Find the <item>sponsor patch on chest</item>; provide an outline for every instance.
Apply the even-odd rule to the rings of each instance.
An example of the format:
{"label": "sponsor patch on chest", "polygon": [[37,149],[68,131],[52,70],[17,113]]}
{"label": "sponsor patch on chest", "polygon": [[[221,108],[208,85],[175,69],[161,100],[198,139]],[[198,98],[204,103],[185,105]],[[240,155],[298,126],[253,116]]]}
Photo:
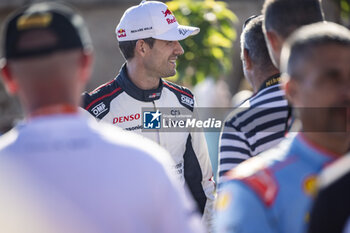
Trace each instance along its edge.
{"label": "sponsor patch on chest", "polygon": [[125,116],[114,117],[113,120],[113,124],[116,124],[123,123],[136,120],[140,119],[140,113],[135,113],[137,114],[132,114]]}
{"label": "sponsor patch on chest", "polygon": [[93,108],[91,109],[93,110],[91,110],[94,116],[97,117],[104,112],[108,110],[108,109],[104,103],[102,102],[100,103]]}

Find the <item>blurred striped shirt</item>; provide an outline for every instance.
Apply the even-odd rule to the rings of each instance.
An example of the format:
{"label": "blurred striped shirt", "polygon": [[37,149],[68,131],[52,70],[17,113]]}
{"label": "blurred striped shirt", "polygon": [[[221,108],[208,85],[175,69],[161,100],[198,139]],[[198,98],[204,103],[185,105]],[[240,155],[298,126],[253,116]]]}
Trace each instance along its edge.
{"label": "blurred striped shirt", "polygon": [[290,125],[290,119],[291,111],[285,96],[284,91],[280,89],[280,79],[279,75],[274,75],[267,80],[256,94],[245,101],[241,104],[229,115],[225,121],[223,130],[220,139],[218,179],[219,185],[223,180],[223,175],[243,161],[257,155],[262,152],[278,144],[284,137]]}

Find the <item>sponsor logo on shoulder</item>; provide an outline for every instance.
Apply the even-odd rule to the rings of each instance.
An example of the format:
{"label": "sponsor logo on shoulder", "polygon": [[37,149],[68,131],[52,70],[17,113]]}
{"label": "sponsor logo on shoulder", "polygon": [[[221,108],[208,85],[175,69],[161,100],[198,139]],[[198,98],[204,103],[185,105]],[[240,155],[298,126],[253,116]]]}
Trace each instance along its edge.
{"label": "sponsor logo on shoulder", "polygon": [[95,117],[99,116],[99,115],[108,110],[109,109],[105,107],[107,106],[102,102],[101,103],[97,105],[92,109],[92,113],[93,113]]}
{"label": "sponsor logo on shoulder", "polygon": [[182,103],[191,107],[195,106],[194,105],[194,100],[191,98],[185,95],[181,94],[181,103]]}

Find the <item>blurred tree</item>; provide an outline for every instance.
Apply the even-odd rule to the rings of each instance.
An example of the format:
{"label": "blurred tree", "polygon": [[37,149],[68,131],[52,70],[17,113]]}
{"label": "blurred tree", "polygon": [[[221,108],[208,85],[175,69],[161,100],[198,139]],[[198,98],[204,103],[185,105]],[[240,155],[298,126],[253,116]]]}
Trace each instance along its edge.
{"label": "blurred tree", "polygon": [[235,14],[227,8],[226,2],[211,0],[174,0],[166,3],[175,16],[177,20],[180,24],[196,26],[201,30],[199,34],[181,41],[181,44],[185,51],[184,55],[179,57],[177,64],[177,74],[170,79],[181,84],[194,85],[199,82],[210,76],[216,79],[223,75],[229,74],[232,69],[233,43],[236,38],[236,32],[233,26],[238,20]]}
{"label": "blurred tree", "polygon": [[350,26],[350,0],[337,0],[340,6],[341,12],[340,18],[341,22],[341,23],[349,28]]}

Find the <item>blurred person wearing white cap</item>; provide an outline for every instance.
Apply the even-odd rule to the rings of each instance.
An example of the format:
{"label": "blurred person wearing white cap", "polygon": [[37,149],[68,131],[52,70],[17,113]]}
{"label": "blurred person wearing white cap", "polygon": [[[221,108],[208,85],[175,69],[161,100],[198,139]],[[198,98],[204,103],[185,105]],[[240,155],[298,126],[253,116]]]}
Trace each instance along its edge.
{"label": "blurred person wearing white cap", "polygon": [[152,141],[105,124],[99,124],[91,117],[78,112],[81,93],[89,77],[92,63],[92,45],[89,34],[82,18],[67,6],[55,3],[38,3],[22,8],[6,20],[3,42],[4,57],[2,65],[3,80],[8,91],[18,96],[26,116],[26,120],[0,138],[0,224],[1,232],[14,233],[37,233],[82,232],[86,233],[117,232],[129,233],[150,232],[201,232],[200,216],[195,211],[195,205],[184,193],[181,185],[167,169],[171,163],[169,154]]}
{"label": "blurred person wearing white cap", "polygon": [[[174,15],[165,4],[157,1],[143,1],[143,2],[126,10],[116,29],[116,35],[119,42],[119,47],[126,61],[116,78],[91,92],[83,94],[84,98],[83,108],[89,112],[100,121],[111,123],[124,129],[138,133],[156,142],[170,152],[174,162],[174,169],[182,183],[186,183],[197,204],[199,210],[203,215],[203,219],[209,230],[213,213],[213,207],[215,186],[211,164],[205,139],[203,132],[193,132],[189,128],[178,132],[160,132],[160,121],[162,112],[159,112],[159,108],[176,109],[182,108],[193,114],[196,106],[192,92],[186,88],[162,79],[176,74],[176,59],[185,52],[178,41],[199,33],[200,28],[194,27],[179,25]],[[152,124],[151,130],[146,129],[144,123],[145,117],[143,109],[148,108],[153,110]],[[178,113],[184,111],[180,109]]]}

